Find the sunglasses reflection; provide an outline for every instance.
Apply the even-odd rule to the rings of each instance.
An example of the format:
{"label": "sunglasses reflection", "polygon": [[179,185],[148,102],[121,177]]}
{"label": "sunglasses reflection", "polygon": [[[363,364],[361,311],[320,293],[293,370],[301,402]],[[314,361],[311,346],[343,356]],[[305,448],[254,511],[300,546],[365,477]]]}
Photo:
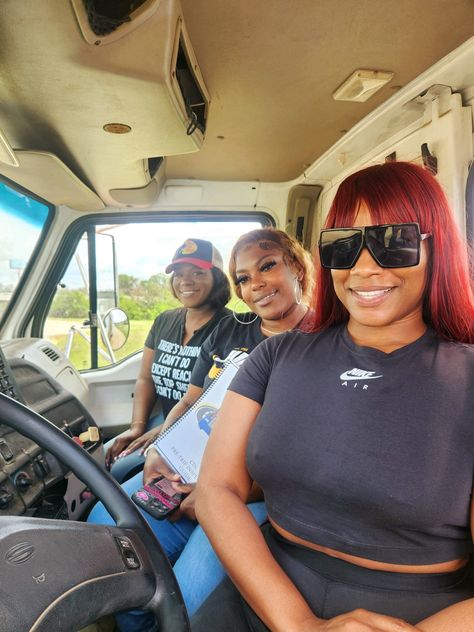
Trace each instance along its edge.
{"label": "sunglasses reflection", "polygon": [[321,262],[323,267],[331,269],[344,269],[353,268],[365,245],[375,261],[382,267],[409,267],[418,265],[420,257],[420,241],[428,235],[421,235],[418,225],[414,223],[373,226],[361,228],[346,228],[326,229],[322,231],[319,246]]}

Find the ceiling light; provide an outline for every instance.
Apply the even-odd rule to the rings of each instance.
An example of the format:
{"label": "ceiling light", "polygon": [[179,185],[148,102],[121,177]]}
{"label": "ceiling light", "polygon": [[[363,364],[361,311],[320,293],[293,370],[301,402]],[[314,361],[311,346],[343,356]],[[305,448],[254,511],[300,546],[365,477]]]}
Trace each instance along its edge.
{"label": "ceiling light", "polygon": [[386,84],[393,78],[394,73],[389,71],[380,71],[357,69],[351,76],[342,83],[332,95],[334,100],[361,102],[368,100],[376,92]]}
{"label": "ceiling light", "polygon": [[120,123],[108,123],[103,126],[103,130],[109,133],[116,134],[122,134],[129,133],[132,129],[129,125]]}

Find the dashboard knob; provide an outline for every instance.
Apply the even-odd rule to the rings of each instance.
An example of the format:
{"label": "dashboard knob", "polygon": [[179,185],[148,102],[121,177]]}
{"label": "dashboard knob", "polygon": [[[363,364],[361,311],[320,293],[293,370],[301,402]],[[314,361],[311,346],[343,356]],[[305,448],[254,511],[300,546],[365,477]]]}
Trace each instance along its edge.
{"label": "dashboard knob", "polygon": [[45,478],[49,472],[50,469],[43,455],[39,455],[33,462],[33,467],[34,471],[38,478]]}
{"label": "dashboard knob", "polygon": [[25,492],[33,483],[32,478],[25,472],[19,472],[15,477],[14,481],[15,485],[20,491]]}

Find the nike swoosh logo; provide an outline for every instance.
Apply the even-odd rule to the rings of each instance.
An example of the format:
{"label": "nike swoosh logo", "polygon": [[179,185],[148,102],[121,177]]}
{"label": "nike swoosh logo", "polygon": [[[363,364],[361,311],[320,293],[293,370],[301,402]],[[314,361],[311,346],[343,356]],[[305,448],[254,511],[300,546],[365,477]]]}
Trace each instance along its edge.
{"label": "nike swoosh logo", "polygon": [[352,380],[360,380],[377,379],[383,377],[383,375],[353,375],[352,376],[351,371],[347,371],[340,375],[340,379],[345,381]]}

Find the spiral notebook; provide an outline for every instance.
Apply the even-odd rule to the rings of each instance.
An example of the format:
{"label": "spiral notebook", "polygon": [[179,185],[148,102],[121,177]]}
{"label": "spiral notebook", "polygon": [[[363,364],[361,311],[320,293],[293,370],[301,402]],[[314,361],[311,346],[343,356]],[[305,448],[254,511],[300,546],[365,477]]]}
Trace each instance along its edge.
{"label": "spiral notebook", "polygon": [[218,375],[188,411],[163,433],[159,436],[154,445],[160,454],[175,472],[179,474],[185,483],[196,483],[204,451],[216,416],[228,387],[232,379],[248,354],[242,351],[232,351],[224,361],[217,360],[216,364],[222,363],[221,368],[210,369],[219,371]]}

